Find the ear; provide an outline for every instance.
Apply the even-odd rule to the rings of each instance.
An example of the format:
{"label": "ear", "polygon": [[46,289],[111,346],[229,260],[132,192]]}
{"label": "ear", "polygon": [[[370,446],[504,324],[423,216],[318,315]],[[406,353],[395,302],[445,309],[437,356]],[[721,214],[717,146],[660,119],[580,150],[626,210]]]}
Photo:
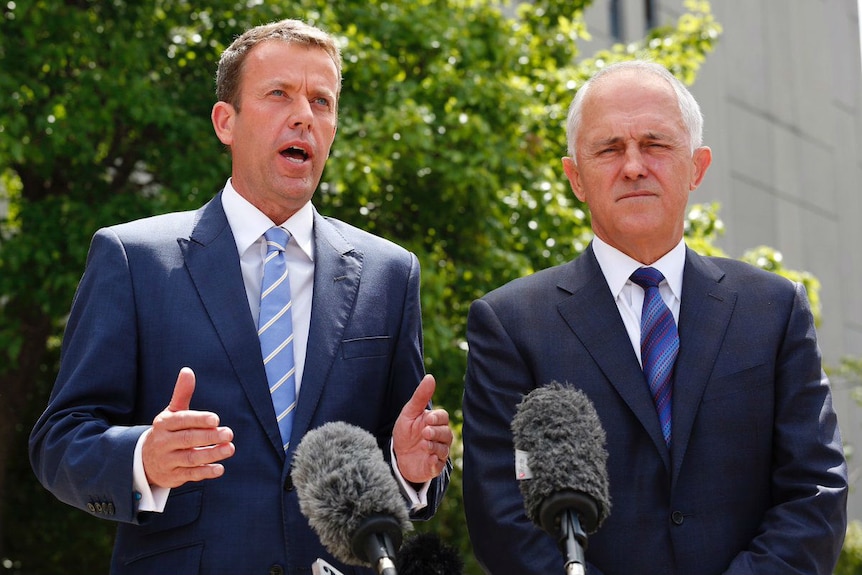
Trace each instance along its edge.
{"label": "ear", "polygon": [[577,166],[573,158],[567,156],[562,158],[562,164],[566,175],[575,196],[582,202],[586,201],[584,192],[581,184],[579,168]]}
{"label": "ear", "polygon": [[711,163],[712,157],[710,147],[703,146],[698,148],[695,150],[692,158],[693,166],[692,179],[690,183],[690,191],[694,191],[701,183]]}
{"label": "ear", "polygon": [[219,101],[214,104],[211,115],[212,123],[216,134],[220,141],[226,146],[230,146],[233,140],[232,131],[234,120],[236,113],[235,109],[230,103]]}

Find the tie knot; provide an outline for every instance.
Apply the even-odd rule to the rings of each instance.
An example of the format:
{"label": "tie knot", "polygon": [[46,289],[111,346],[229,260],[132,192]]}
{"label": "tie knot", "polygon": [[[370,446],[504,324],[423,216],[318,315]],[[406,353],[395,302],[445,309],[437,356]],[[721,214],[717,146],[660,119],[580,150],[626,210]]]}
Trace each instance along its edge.
{"label": "tie knot", "polygon": [[290,238],[289,232],[281,227],[275,226],[266,231],[264,235],[267,242],[267,252],[278,251],[284,251],[287,244]]}
{"label": "tie knot", "polygon": [[661,272],[654,268],[650,267],[643,267],[636,270],[630,277],[631,280],[645,290],[650,287],[657,287],[664,278]]}

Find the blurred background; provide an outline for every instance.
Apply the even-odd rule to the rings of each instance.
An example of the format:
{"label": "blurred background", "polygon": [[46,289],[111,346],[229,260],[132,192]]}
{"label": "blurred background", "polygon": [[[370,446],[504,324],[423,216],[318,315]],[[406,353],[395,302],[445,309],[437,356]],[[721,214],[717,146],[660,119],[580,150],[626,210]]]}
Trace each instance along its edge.
{"label": "blurred background", "polygon": [[[705,114],[705,139],[715,158],[704,183],[693,196],[686,232],[688,244],[702,252],[740,258],[805,283],[814,306],[824,360],[832,381],[852,474],[851,519],[862,519],[854,445],[862,445],[862,425],[856,396],[862,376],[862,203],[862,71],[857,0],[725,0],[713,3],[690,0],[550,0],[525,3],[476,0],[361,0],[272,2],[263,0],[5,0],[0,7],[0,575],[106,573],[115,526],[59,503],[35,482],[25,450],[29,431],[47,401],[56,372],[64,324],[93,233],[101,226],[171,210],[196,208],[218,192],[229,173],[229,159],[209,124],[219,52],[247,27],[290,16],[311,22],[340,37],[345,62],[338,134],[315,203],[319,210],[401,243],[420,257],[427,368],[439,379],[436,402],[447,409],[460,436],[467,308],[473,299],[511,279],[574,258],[590,242],[589,215],[571,194],[559,161],[565,153],[564,114],[576,90],[597,68],[618,60],[645,57],[661,62],[690,85]],[[482,573],[471,557],[462,511],[457,442],[453,482],[437,518],[417,528],[435,532],[462,552],[470,575]],[[837,573],[862,573],[862,534],[854,521]]]}

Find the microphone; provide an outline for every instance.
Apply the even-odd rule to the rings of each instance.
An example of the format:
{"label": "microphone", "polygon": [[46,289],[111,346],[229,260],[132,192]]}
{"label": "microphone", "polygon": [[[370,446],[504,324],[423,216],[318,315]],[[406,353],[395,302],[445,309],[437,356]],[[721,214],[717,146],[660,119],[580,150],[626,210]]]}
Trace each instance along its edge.
{"label": "microphone", "polygon": [[443,542],[435,533],[425,532],[408,537],[404,542],[397,556],[396,565],[399,575],[463,575],[464,562],[456,550],[451,546]]}
{"label": "microphone", "polygon": [[412,529],[406,505],[395,480],[374,437],[364,429],[342,422],[330,422],[307,433],[298,446],[294,455],[292,476],[297,492],[300,509],[326,549],[338,560],[351,565],[371,567],[380,575],[397,575],[393,558],[401,544],[404,530]]}
{"label": "microphone", "polygon": [[584,551],[587,546],[587,533],[594,533],[608,516],[611,506],[608,487],[606,437],[593,404],[584,392],[553,381],[547,386],[537,388],[526,395],[518,406],[511,425],[515,447],[516,473],[528,518],[556,539],[565,559],[566,575],[581,575],[585,573]]}

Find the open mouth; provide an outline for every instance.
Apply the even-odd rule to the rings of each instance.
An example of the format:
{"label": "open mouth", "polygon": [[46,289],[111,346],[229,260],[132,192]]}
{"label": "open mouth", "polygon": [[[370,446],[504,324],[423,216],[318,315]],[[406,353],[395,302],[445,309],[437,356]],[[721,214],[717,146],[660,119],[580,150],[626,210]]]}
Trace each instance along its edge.
{"label": "open mouth", "polygon": [[284,157],[293,161],[298,162],[303,162],[309,159],[309,155],[307,151],[299,147],[295,146],[290,146],[279,153]]}

